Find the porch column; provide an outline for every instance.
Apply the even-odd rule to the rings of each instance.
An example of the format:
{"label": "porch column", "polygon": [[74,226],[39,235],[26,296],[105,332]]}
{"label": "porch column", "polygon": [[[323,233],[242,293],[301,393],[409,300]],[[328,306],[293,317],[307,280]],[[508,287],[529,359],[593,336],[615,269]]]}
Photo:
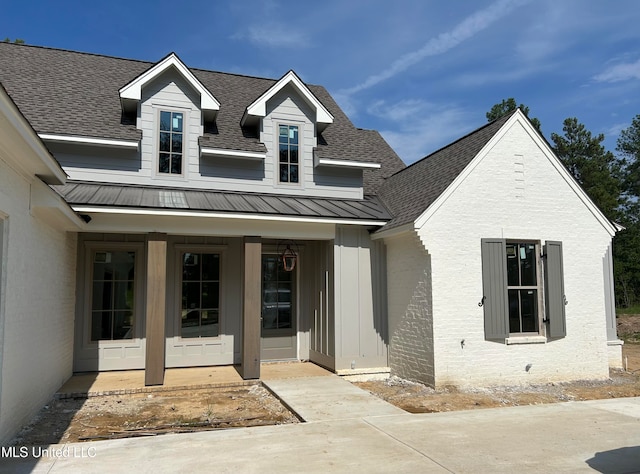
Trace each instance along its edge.
{"label": "porch column", "polygon": [[145,385],[163,385],[165,360],[165,317],[167,244],[167,238],[166,234],[153,233],[148,235],[147,244],[146,312],[146,351],[145,374]]}
{"label": "porch column", "polygon": [[243,317],[242,330],[243,334],[241,372],[243,379],[258,379],[260,375],[261,304],[261,264],[262,246],[260,237],[246,236],[244,240],[243,305]]}

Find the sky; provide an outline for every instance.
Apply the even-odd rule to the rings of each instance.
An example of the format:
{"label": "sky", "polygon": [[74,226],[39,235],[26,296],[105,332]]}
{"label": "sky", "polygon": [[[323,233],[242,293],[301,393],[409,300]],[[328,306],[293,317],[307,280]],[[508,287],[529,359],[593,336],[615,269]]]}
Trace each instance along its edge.
{"label": "sky", "polygon": [[561,134],[564,118],[575,117],[594,134],[605,134],[604,146],[614,152],[618,135],[640,111],[640,3],[635,0],[339,0],[258,0],[106,1],[102,2],[33,0],[21,2],[4,0],[0,13],[0,38],[23,38],[27,44],[156,62],[172,51],[189,67],[278,79],[292,68],[306,83],[324,85],[358,128],[377,129],[408,165],[485,124],[487,110],[510,96],[529,107],[531,117],[538,117],[547,140],[553,132]]}

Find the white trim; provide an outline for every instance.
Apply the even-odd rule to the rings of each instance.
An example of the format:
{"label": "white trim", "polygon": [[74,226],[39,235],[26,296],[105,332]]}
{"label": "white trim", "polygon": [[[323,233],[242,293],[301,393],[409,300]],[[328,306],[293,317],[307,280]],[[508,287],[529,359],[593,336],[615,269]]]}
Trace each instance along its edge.
{"label": "white trim", "polygon": [[238,158],[253,159],[261,160],[266,158],[266,152],[253,152],[233,150],[224,149],[216,148],[209,148],[201,147],[201,155],[216,156],[225,156]]}
{"label": "white trim", "polygon": [[0,133],[0,139],[2,139],[2,149],[6,151],[3,158],[19,169],[29,177],[36,175],[41,177],[49,184],[64,184],[67,177],[66,173],[48,150],[30,124],[6,92],[0,86],[0,125],[4,133]]}
{"label": "white trim", "polygon": [[342,167],[346,168],[367,169],[380,169],[381,165],[379,163],[369,162],[362,162],[346,160],[340,160],[325,158],[316,158],[316,162],[315,166],[323,166]]}
{"label": "white trim", "polygon": [[[223,337],[226,333],[225,331],[226,327],[223,323],[223,315],[226,315],[226,282],[229,278],[223,278],[226,274],[226,259],[227,245],[213,244],[209,245],[205,244],[198,244],[194,245],[186,244],[173,244],[174,256],[174,279],[175,285],[173,307],[174,317],[170,322],[173,326],[173,337],[165,337],[165,340],[170,340],[174,347],[197,346],[200,341],[202,346],[205,344],[218,346],[223,344]],[[200,336],[197,338],[182,337],[181,315],[182,311],[183,272],[182,255],[187,252],[217,254],[219,255],[218,277],[218,336]],[[188,361],[189,355],[181,355]]]}
{"label": "white trim", "polygon": [[80,213],[92,213],[115,214],[163,216],[176,217],[190,217],[213,218],[269,221],[310,223],[355,225],[370,226],[383,226],[387,221],[365,220],[358,220],[334,218],[319,218],[287,216],[275,216],[255,214],[243,214],[197,211],[186,211],[159,209],[125,208],[108,208],[84,206],[73,206],[73,210]]}
{"label": "white trim", "polygon": [[[286,190],[296,189],[299,191],[304,191],[306,186],[305,172],[304,174],[305,165],[303,156],[304,154],[303,148],[307,148],[303,145],[304,139],[304,133],[305,123],[300,121],[283,119],[274,119],[274,131],[273,135],[274,153],[274,160],[275,166],[273,175],[274,179],[273,183],[276,189],[288,189]],[[289,135],[291,127],[295,127],[298,131],[298,179],[296,182],[290,181],[281,181],[279,168],[281,164],[285,164],[280,162],[279,153],[279,130],[281,126],[288,127],[287,137]],[[290,167],[297,164],[288,161],[286,164],[288,167],[288,175],[290,178]],[[291,146],[297,145],[288,143],[288,151],[290,152]]]}
{"label": "white trim", "polygon": [[572,177],[546,142],[535,129],[519,108],[494,135],[464,169],[435,201],[413,222],[416,229],[421,229],[440,207],[455,191],[458,187],[501,139],[515,123],[519,123],[535,142],[547,158],[571,188],[610,235],[615,236],[616,228],[602,213]]}
{"label": "white trim", "polygon": [[[152,108],[154,116],[153,120],[154,130],[154,141],[153,145],[154,155],[154,173],[151,179],[167,180],[185,182],[188,180],[188,153],[184,151],[188,148],[189,132],[189,127],[187,125],[190,121],[190,117],[191,109],[171,106],[154,105],[150,108]],[[182,134],[181,168],[179,173],[163,173],[159,171],[160,159],[160,153],[168,153],[160,151],[161,123],[161,114],[164,112],[183,114],[183,128],[182,132],[176,132]],[[174,132],[168,131],[172,134]]]}
{"label": "white trim", "polygon": [[506,345],[513,345],[534,344],[546,344],[547,340],[546,336],[540,335],[535,335],[533,336],[511,336],[506,338],[505,341]]}
{"label": "white trim", "polygon": [[412,231],[416,231],[413,221],[408,223],[400,226],[385,230],[376,231],[370,235],[371,240],[377,240],[387,238],[391,238],[399,235],[406,232]]}
{"label": "white trim", "polygon": [[175,53],[171,53],[166,58],[155,65],[119,90],[121,100],[141,101],[141,89],[148,83],[173,66],[200,95],[200,107],[204,112],[205,110],[215,112],[219,110],[220,104],[217,100],[206,88],[192,73],[186,65],[179,59]]}
{"label": "white trim", "polygon": [[242,123],[244,123],[247,115],[262,117],[266,117],[266,105],[269,100],[282,89],[289,84],[293,85],[303,97],[308,104],[316,110],[316,123],[327,124],[333,123],[334,118],[331,114],[292,70],[290,70],[273,86],[266,92],[247,107]]}
{"label": "white trim", "polygon": [[39,137],[44,141],[50,142],[67,143],[83,144],[107,147],[117,148],[138,149],[139,141],[107,139],[92,137],[86,137],[65,135],[47,134],[39,134]]}

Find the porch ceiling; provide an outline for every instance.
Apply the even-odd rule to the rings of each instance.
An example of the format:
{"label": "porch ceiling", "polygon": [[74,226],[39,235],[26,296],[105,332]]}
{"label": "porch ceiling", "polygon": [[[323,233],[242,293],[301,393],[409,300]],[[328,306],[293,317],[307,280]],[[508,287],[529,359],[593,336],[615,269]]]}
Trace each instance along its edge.
{"label": "porch ceiling", "polygon": [[361,200],[317,198],[251,193],[241,193],[218,191],[126,185],[103,183],[68,182],[64,185],[50,186],[72,206],[85,206],[109,208],[132,209],[178,210],[238,214],[246,214],[248,218],[253,215],[314,218],[323,219],[338,219],[372,221],[388,221],[392,217],[376,197],[366,197]]}

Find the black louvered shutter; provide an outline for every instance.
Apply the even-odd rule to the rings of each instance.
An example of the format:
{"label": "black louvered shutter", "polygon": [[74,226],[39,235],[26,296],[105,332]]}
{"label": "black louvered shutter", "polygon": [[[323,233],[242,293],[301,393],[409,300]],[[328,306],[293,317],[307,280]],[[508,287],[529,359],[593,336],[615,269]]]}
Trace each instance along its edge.
{"label": "black louvered shutter", "polygon": [[509,336],[508,305],[507,280],[506,253],[506,239],[481,239],[482,266],[485,339],[495,341],[503,341]]}
{"label": "black louvered shutter", "polygon": [[547,241],[544,246],[545,262],[544,280],[546,316],[549,323],[549,338],[561,338],[566,336],[565,302],[566,302],[564,287],[562,242],[554,241]]}

